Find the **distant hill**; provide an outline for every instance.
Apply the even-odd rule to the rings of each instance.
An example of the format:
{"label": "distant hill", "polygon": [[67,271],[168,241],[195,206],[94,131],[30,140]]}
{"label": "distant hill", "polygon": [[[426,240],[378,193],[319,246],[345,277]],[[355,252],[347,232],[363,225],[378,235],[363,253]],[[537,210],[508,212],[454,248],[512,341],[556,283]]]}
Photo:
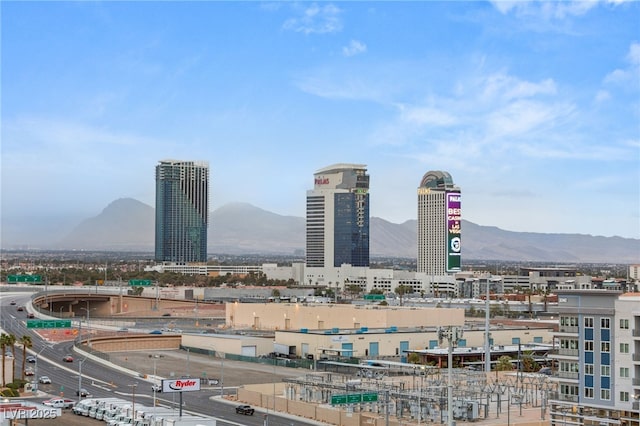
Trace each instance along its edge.
{"label": "distant hill", "polygon": [[[640,263],[640,240],[616,237],[598,237],[576,234],[554,234],[515,232],[503,230],[496,227],[483,226],[462,220],[463,258],[477,260],[532,261],[591,263]],[[279,215],[245,203],[231,203],[210,212],[209,252],[221,254],[276,254],[289,255],[302,252],[305,248],[305,218]],[[55,243],[42,244],[43,248],[62,249],[154,251],[155,213],[153,207],[132,199],[120,199],[111,203],[97,216],[83,220],[64,237]],[[372,256],[416,258],[416,220],[410,220],[400,224],[395,224],[380,218],[372,217],[370,232],[371,236],[370,247]]]}

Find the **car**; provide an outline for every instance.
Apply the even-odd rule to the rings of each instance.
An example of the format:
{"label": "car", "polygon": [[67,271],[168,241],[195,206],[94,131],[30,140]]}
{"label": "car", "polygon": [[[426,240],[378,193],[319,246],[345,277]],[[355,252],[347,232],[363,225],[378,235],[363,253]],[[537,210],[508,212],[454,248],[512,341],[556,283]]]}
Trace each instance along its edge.
{"label": "car", "polygon": [[252,416],[253,415],[255,410],[249,405],[239,405],[241,406],[237,406],[235,410],[237,414],[250,415]]}
{"label": "car", "polygon": [[162,392],[162,385],[160,384],[152,384],[151,389],[153,391],[158,392]]}
{"label": "car", "polygon": [[29,367],[25,369],[24,374],[26,376],[34,376],[35,374],[34,369]]}
{"label": "car", "polygon": [[30,320],[31,319],[35,318],[35,317],[34,313],[28,313],[27,316]]}
{"label": "car", "polygon": [[30,356],[32,355],[28,356],[27,356],[25,360],[26,360],[27,363],[36,363],[37,359],[35,356]]}
{"label": "car", "polygon": [[121,327],[118,331],[119,332],[128,332],[129,330],[129,329],[125,327]]}
{"label": "car", "polygon": [[13,354],[10,350],[6,350],[8,351],[5,351],[5,358],[13,358]]}
{"label": "car", "polygon": [[38,380],[39,383],[44,384],[50,384],[52,383],[51,379],[47,376],[41,376]]}
{"label": "car", "polygon": [[150,332],[149,333],[149,334],[158,335],[164,334],[161,332],[163,331],[158,330],[154,330]]}
{"label": "car", "polygon": [[19,306],[17,309],[17,311],[24,311],[24,307],[23,306]]}
{"label": "car", "polygon": [[57,398],[53,398],[42,402],[44,403],[42,404],[48,406],[55,408],[57,408],[68,409],[73,407],[75,403],[76,402],[70,399]]}
{"label": "car", "polygon": [[163,313],[162,316],[165,317],[170,317],[171,315],[171,313]]}
{"label": "car", "polygon": [[63,359],[64,362],[73,362],[74,359],[73,359],[72,355],[68,354],[64,356]]}
{"label": "car", "polygon": [[542,367],[538,372],[539,374],[548,375],[552,375],[553,373],[552,369],[548,367]]}
{"label": "car", "polygon": [[87,389],[83,388],[79,389],[81,390],[76,390],[75,394],[78,396],[85,397],[90,397],[92,396]]}
{"label": "car", "polygon": [[10,305],[16,305],[16,301],[14,300],[13,299],[10,303]]}

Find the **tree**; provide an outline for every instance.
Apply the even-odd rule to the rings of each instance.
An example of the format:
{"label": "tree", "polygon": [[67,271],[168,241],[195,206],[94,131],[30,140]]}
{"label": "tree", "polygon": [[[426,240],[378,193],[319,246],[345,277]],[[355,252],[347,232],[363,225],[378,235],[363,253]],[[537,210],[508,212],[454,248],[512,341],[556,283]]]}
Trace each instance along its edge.
{"label": "tree", "polygon": [[279,298],[281,295],[280,290],[278,289],[273,289],[271,293],[271,296],[275,298]]}
{"label": "tree", "polygon": [[408,363],[417,364],[421,363],[420,362],[420,357],[417,353],[413,352],[410,352],[407,358]]}
{"label": "tree", "polygon": [[5,333],[0,334],[0,348],[2,352],[2,386],[4,387],[6,384],[6,349],[8,344],[8,340],[9,336]]}
{"label": "tree", "polygon": [[513,366],[511,362],[511,358],[506,355],[502,355],[498,360],[498,364],[497,362],[496,369],[499,371],[509,371],[513,370]]}
{"label": "tree", "polygon": [[13,368],[12,375],[12,381],[15,381],[16,377],[15,372],[15,364],[16,360],[15,345],[17,341],[17,340],[16,336],[12,334],[8,334],[7,343],[7,345],[11,347],[11,352],[13,357],[12,360],[12,370]]}
{"label": "tree", "polygon": [[400,301],[400,306],[403,306],[403,295],[413,293],[413,291],[412,287],[405,285],[401,285],[397,287],[396,286],[395,293],[399,295]]}
{"label": "tree", "polygon": [[540,370],[540,366],[535,360],[533,356],[533,351],[527,351],[521,356],[522,368],[523,372],[536,372]]}
{"label": "tree", "polygon": [[33,346],[31,338],[29,335],[23,335],[20,339],[19,341],[23,348],[22,361],[22,369],[21,380],[24,380],[25,365],[27,349],[32,347]]}

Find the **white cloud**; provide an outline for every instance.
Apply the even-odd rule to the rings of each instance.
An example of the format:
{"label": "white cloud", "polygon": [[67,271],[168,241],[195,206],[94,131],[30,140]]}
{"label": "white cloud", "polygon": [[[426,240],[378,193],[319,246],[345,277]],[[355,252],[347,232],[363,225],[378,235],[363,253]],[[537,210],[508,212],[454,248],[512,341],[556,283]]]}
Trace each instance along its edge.
{"label": "white cloud", "polygon": [[596,94],[595,99],[596,103],[597,101],[598,103],[607,101],[611,99],[611,96],[609,92],[605,90],[599,90]]}
{"label": "white cloud", "polygon": [[555,95],[557,90],[555,83],[552,79],[546,79],[538,83],[526,81],[501,73],[493,74],[486,78],[484,85],[483,96],[489,99],[498,97],[504,100],[509,100],[527,98],[533,97],[539,95]]}
{"label": "white cloud", "polygon": [[320,6],[314,3],[304,9],[298,9],[299,16],[287,19],[283,25],[283,29],[308,34],[322,34],[333,33],[341,31],[343,26],[340,16],[342,11],[333,4],[324,4]]}
{"label": "white cloud", "polygon": [[492,0],[491,3],[500,13],[505,14],[513,13],[519,18],[527,18],[538,17],[549,20],[554,19],[563,19],[569,16],[580,16],[585,14],[590,10],[598,5],[599,1],[595,0],[549,1],[544,0],[530,1],[510,1]]}
{"label": "white cloud", "polygon": [[629,50],[624,60],[628,63],[628,66],[624,68],[618,68],[606,75],[604,79],[605,84],[630,85],[630,86],[639,87],[640,77],[640,43],[635,42],[630,45]]}
{"label": "white cloud", "polygon": [[367,48],[367,46],[363,43],[359,41],[355,40],[351,40],[348,46],[344,46],[342,50],[344,56],[350,57],[358,54],[366,52]]}

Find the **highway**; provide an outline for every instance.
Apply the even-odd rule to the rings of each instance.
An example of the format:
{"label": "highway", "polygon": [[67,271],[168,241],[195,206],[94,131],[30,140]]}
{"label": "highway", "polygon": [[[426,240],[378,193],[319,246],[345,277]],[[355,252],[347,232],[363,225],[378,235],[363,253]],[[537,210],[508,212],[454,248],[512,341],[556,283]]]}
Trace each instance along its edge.
{"label": "highway", "polygon": [[[55,342],[44,341],[34,329],[28,329],[26,325],[27,311],[18,311],[16,307],[29,305],[31,293],[11,293],[1,292],[0,297],[0,327],[4,332],[15,335],[18,340],[25,335],[30,335],[33,345],[26,355],[37,355],[37,364],[25,364],[36,369],[37,376],[48,375],[51,379],[53,384],[39,384],[39,390],[48,394],[39,399],[45,400],[52,396],[62,396],[77,400],[76,391],[80,386],[86,389],[95,397],[119,397],[149,407],[153,406],[153,393],[150,382],[142,378],[142,372],[149,372],[149,360],[142,366],[137,377],[128,374],[115,366],[111,368],[75,352],[73,341]],[[220,401],[213,395],[220,395],[220,388],[206,388],[199,391],[183,393],[183,414],[195,414],[215,418],[220,425],[280,426],[315,425],[319,423],[297,418],[256,411],[255,416],[246,416],[234,413],[236,404]],[[159,405],[172,408],[179,412],[179,395],[157,393],[156,397]],[[227,377],[242,376],[250,383],[251,378],[246,367],[234,374],[232,363],[225,361],[223,368],[227,369]],[[19,379],[22,365],[22,347],[16,344],[16,375]],[[198,362],[212,363],[207,357],[192,354],[189,361],[196,372]],[[68,354],[72,354],[73,362],[64,362],[63,358]],[[272,367],[255,365],[251,368],[268,369]],[[225,393],[233,392],[233,389],[227,389]],[[12,362],[7,357],[4,362]],[[287,372],[289,376],[297,373]],[[15,306],[10,302],[15,300]],[[162,371],[158,369],[159,376]]]}

